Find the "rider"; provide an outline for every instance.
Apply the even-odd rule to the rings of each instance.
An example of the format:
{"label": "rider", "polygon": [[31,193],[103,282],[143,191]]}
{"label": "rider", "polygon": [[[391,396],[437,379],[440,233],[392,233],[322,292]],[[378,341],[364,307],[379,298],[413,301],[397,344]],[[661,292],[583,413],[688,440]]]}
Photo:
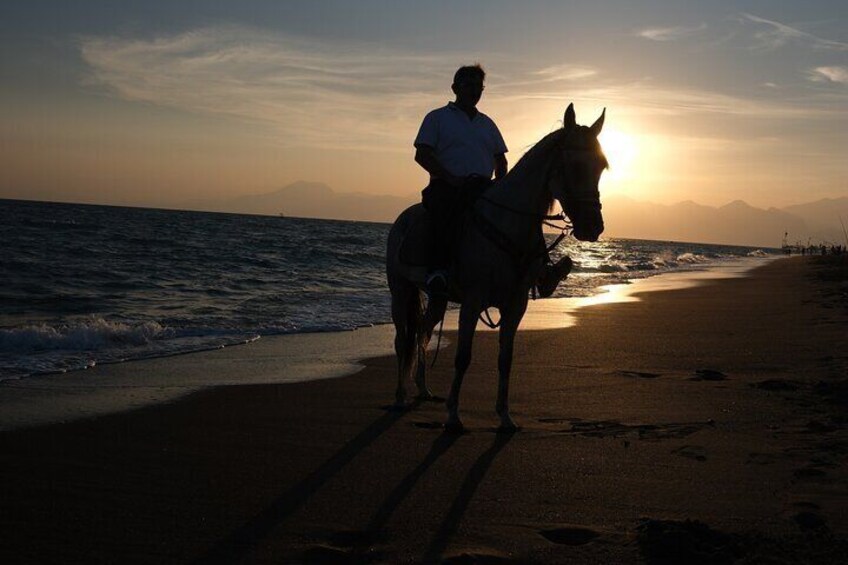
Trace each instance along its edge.
{"label": "rider", "polygon": [[[416,149],[415,161],[430,174],[430,184],[422,191],[423,203],[431,219],[437,247],[433,263],[435,268],[425,282],[429,291],[444,292],[447,288],[446,271],[450,263],[450,248],[461,220],[458,214],[492,183],[492,174],[498,180],[507,173],[506,145],[498,128],[491,119],[476,108],[484,89],[485,70],[478,64],[461,67],[456,71],[451,88],[456,97],[454,101],[425,115],[414,144]],[[561,263],[546,270],[539,282],[540,293],[550,296],[560,279],[567,275]]]}

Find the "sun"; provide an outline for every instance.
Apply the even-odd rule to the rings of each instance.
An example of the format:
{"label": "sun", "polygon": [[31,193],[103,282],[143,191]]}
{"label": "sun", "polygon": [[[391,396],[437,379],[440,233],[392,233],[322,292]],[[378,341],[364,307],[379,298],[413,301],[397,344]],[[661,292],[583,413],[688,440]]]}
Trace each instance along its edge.
{"label": "sun", "polygon": [[609,128],[602,131],[598,138],[604,153],[610,165],[610,169],[604,175],[611,180],[618,180],[630,177],[633,174],[639,150],[637,137],[633,135],[614,128]]}

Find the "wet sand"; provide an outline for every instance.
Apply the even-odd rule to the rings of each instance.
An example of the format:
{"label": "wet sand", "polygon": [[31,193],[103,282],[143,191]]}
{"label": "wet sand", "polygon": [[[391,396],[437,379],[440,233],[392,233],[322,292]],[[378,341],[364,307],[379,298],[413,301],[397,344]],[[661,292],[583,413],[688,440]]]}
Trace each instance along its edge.
{"label": "wet sand", "polygon": [[[848,554],[848,507],[846,401],[848,386],[848,316],[845,265],[823,265],[815,258],[792,258],[765,265],[744,278],[710,281],[698,287],[645,294],[640,301],[589,307],[576,312],[577,324],[567,329],[522,332],[517,340],[512,387],[513,416],[523,429],[514,435],[496,434],[496,334],[478,333],[472,365],[462,392],[462,413],[468,432],[459,436],[443,434],[444,404],[430,401],[399,413],[385,409],[394,394],[394,360],[388,357],[369,360],[361,373],[343,378],[295,384],[225,386],[195,393],[171,403],[93,419],[0,433],[1,555],[2,562],[373,562],[724,563],[735,562],[838,563]],[[433,391],[444,396],[449,385],[452,348],[446,349],[431,374]],[[203,375],[203,362],[189,369]]]}

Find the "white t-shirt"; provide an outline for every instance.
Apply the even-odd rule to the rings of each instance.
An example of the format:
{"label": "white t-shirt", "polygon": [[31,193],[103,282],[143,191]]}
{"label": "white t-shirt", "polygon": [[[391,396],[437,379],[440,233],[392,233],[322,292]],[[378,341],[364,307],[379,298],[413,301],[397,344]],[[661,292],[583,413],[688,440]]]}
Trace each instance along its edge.
{"label": "white t-shirt", "polygon": [[509,151],[495,123],[479,110],[472,120],[466,113],[451,101],[446,106],[433,110],[425,116],[414,143],[415,146],[424,145],[432,147],[439,162],[454,176],[465,177],[474,174],[488,178],[492,177],[495,167],[495,156]]}

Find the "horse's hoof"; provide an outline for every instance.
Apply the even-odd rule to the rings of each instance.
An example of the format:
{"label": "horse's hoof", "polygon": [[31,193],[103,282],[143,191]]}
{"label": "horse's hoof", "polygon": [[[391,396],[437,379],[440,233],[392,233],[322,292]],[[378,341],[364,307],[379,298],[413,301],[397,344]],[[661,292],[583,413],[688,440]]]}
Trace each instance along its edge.
{"label": "horse's hoof", "polygon": [[450,421],[445,424],[444,429],[445,433],[452,434],[461,434],[465,432],[465,429],[463,425],[460,421]]}

